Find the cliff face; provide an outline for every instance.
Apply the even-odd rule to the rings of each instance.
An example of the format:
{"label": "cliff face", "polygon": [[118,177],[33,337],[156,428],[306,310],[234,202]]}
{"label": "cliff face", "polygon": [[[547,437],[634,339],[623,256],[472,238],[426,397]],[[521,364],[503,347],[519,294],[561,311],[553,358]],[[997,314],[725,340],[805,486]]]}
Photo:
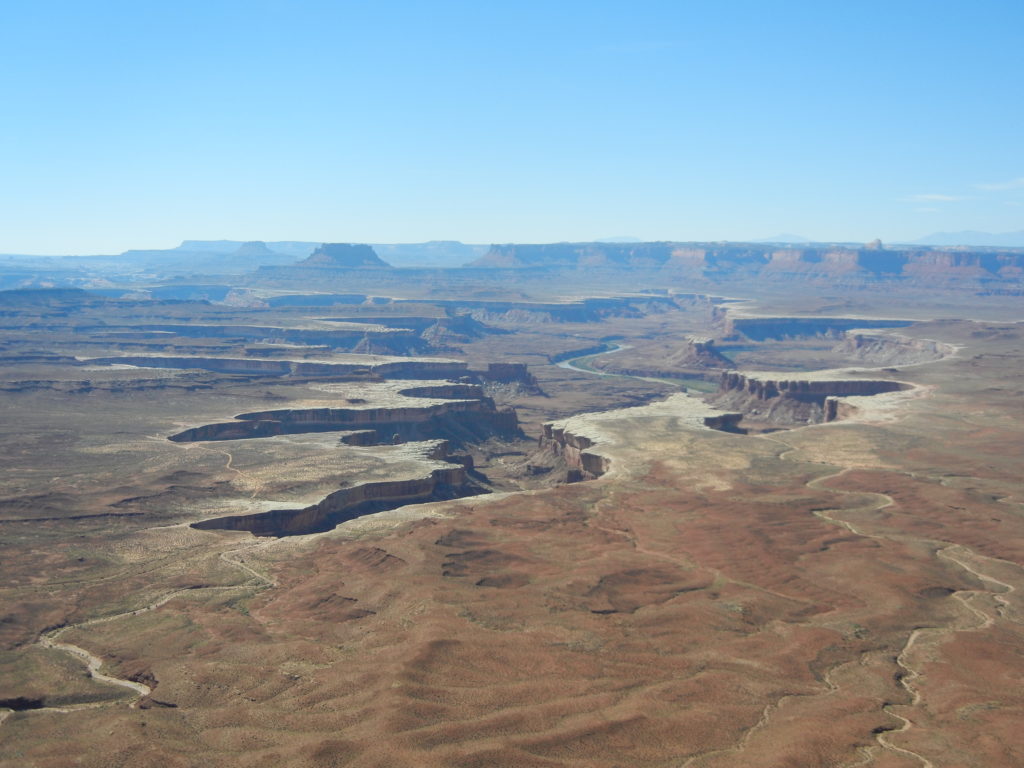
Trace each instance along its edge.
{"label": "cliff face", "polygon": [[375,431],[381,440],[390,440],[397,436],[403,440],[447,439],[459,445],[496,435],[509,437],[519,435],[518,421],[514,409],[495,409],[493,400],[482,399],[454,401],[418,407],[284,409],[239,414],[234,421],[210,424],[186,430],[171,436],[170,440],[176,442],[215,441],[328,431]]}
{"label": "cliff face", "polygon": [[285,509],[253,514],[210,519],[194,523],[191,527],[203,530],[246,530],[257,536],[270,536],[279,537],[328,531],[341,523],[364,515],[412,504],[476,494],[482,491],[468,483],[465,467],[455,464],[451,468],[435,469],[426,477],[404,480],[373,482],[339,490],[329,495],[320,503],[301,509]]}
{"label": "cliff face", "polygon": [[938,360],[956,352],[956,346],[927,339],[918,339],[889,334],[848,333],[840,344],[835,347],[835,351],[841,352],[858,361],[886,365],[907,365]]}
{"label": "cliff face", "polygon": [[[430,303],[443,307],[453,315],[466,316],[482,323],[496,322],[533,323],[564,322],[575,323],[597,322],[609,317],[638,317],[675,308],[678,304],[672,296],[650,296],[642,298],[592,298],[579,301],[555,303],[504,301],[454,300],[438,300]],[[397,304],[406,303],[405,300],[398,300]]]}
{"label": "cliff face", "polygon": [[511,383],[516,382],[528,385],[537,386],[537,380],[529,371],[527,365],[523,363],[488,363],[488,369],[477,374],[482,381],[494,383]]}
{"label": "cliff face", "polygon": [[974,250],[913,248],[886,249],[877,244],[858,248],[823,244],[794,248],[780,248],[773,244],[719,243],[662,243],[631,244],[599,243],[571,243],[528,245],[495,245],[482,257],[470,265],[476,267],[514,269],[667,269],[693,277],[713,281],[733,279],[756,279],[768,281],[807,280],[838,282],[848,285],[879,282],[913,280],[917,283],[955,287],[960,280],[974,284],[992,282],[1019,281],[1024,270],[1024,249]]}
{"label": "cliff face", "polygon": [[[566,482],[574,482],[596,479],[609,471],[611,467],[611,459],[592,450],[596,444],[591,438],[572,432],[556,423],[544,423],[542,434],[538,441],[539,449],[555,457],[564,463],[567,473]],[[737,426],[743,417],[742,413],[719,412],[712,415],[705,415],[700,420],[705,427],[719,431],[739,433],[745,432]]]}
{"label": "cliff face", "polygon": [[568,432],[563,428],[548,423],[543,425],[543,433],[539,440],[540,448],[549,451],[564,461],[569,470],[568,478],[569,482],[597,478],[607,472],[611,462],[605,457],[586,450],[595,444],[587,437]]}
{"label": "cliff face", "polygon": [[830,422],[836,419],[840,412],[840,398],[847,396],[868,396],[907,389],[908,385],[895,381],[859,379],[842,380],[816,379],[797,380],[758,378],[735,372],[727,372],[722,375],[719,392],[711,401],[718,407],[736,409],[754,420],[784,425]]}
{"label": "cliff face", "polygon": [[739,391],[763,400],[779,397],[814,399],[832,396],[867,396],[906,389],[906,385],[896,381],[856,379],[848,380],[775,380],[754,378],[737,372],[727,372],[722,375],[721,388],[722,392]]}
{"label": "cliff face", "polygon": [[420,333],[420,337],[429,343],[432,348],[437,349],[452,348],[479,338],[485,335],[489,330],[485,325],[469,315],[469,314],[440,318]]}

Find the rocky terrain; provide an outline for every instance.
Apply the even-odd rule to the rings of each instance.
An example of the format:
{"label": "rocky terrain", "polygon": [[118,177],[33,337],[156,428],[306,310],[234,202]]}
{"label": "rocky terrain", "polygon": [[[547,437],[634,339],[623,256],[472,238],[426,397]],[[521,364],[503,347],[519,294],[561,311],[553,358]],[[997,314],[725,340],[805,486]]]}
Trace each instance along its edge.
{"label": "rocky terrain", "polygon": [[[129,299],[66,290],[0,294],[0,400],[4,407],[5,476],[0,483],[0,766],[63,766],[73,754],[82,765],[367,766],[756,766],[1002,767],[1024,762],[1020,739],[1023,560],[1020,410],[1024,331],[998,298],[976,310],[985,320],[922,320],[931,306],[908,294],[895,319],[871,297],[741,301],[668,289],[557,299],[491,281],[461,296],[462,281],[530,267],[472,269],[440,296],[414,276],[407,295],[244,287],[247,303],[155,297],[161,285]],[[844,265],[886,277],[891,264],[858,258],[779,257],[777,266]],[[726,247],[708,247],[702,270],[747,263]],[[392,269],[346,265],[339,271],[375,282]],[[373,349],[402,338],[383,355],[356,350],[356,335]],[[652,262],[661,246],[621,246]]]}

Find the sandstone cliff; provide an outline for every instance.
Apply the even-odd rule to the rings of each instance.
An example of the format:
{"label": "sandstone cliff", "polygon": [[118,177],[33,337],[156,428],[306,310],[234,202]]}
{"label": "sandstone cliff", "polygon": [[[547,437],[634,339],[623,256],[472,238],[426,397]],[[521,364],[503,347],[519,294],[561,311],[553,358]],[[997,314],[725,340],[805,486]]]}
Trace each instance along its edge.
{"label": "sandstone cliff", "polygon": [[300,509],[281,509],[268,512],[215,518],[192,523],[191,527],[203,530],[225,530],[248,531],[257,536],[272,536],[279,537],[328,531],[341,523],[364,515],[412,504],[459,497],[484,492],[468,482],[465,466],[455,465],[449,468],[435,469],[426,476],[419,478],[373,482],[342,489],[331,494],[318,504]]}
{"label": "sandstone cliff", "polygon": [[[168,437],[174,442],[216,441],[266,437],[287,434],[338,431],[375,431],[379,440],[388,441],[397,436],[402,440],[447,439],[458,445],[483,440],[495,435],[509,437],[521,435],[514,409],[498,409],[489,398],[464,400],[454,400],[417,407],[413,406],[353,408],[291,408],[239,414],[234,421],[214,423],[188,429]],[[436,396],[436,388],[416,388],[431,391],[430,397]]]}
{"label": "sandstone cliff", "polygon": [[860,247],[845,245],[821,244],[784,248],[771,244],[735,243],[683,243],[659,242],[633,244],[605,243],[514,244],[496,245],[469,266],[504,269],[669,270],[677,274],[713,282],[743,280],[782,282],[796,280],[852,286],[882,282],[914,281],[918,285],[941,286],[954,289],[992,283],[1011,283],[1018,286],[1024,269],[1024,249],[1019,249],[883,248],[878,243]]}
{"label": "sandstone cliff", "polygon": [[[576,426],[570,421],[545,423],[538,444],[540,450],[554,456],[563,463],[567,473],[566,482],[572,482],[595,479],[605,474],[611,469],[612,459],[592,449],[598,444],[595,440],[581,433],[587,426]],[[680,427],[702,427],[719,431],[743,433],[738,425],[744,414],[726,412],[710,407],[702,401],[680,394],[654,405],[622,409],[617,411],[591,415],[592,418],[626,418],[643,408],[673,410],[673,423]]]}
{"label": "sandstone cliff", "polygon": [[548,422],[543,427],[543,433],[539,439],[539,448],[549,451],[564,461],[568,469],[568,482],[593,479],[602,475],[608,470],[610,463],[608,458],[586,450],[595,444],[590,438],[569,432],[564,428]]}
{"label": "sandstone cliff", "polygon": [[846,333],[842,342],[835,347],[834,351],[840,352],[857,361],[882,365],[908,365],[938,360],[955,353],[957,348],[953,345],[928,339],[919,339],[893,334]]}
{"label": "sandstone cliff", "polygon": [[834,421],[839,416],[839,398],[847,396],[867,396],[908,389],[909,385],[897,381],[862,379],[843,379],[812,376],[802,379],[777,379],[734,372],[722,373],[719,393],[709,400],[718,407],[740,410],[750,419],[781,425],[793,425]]}

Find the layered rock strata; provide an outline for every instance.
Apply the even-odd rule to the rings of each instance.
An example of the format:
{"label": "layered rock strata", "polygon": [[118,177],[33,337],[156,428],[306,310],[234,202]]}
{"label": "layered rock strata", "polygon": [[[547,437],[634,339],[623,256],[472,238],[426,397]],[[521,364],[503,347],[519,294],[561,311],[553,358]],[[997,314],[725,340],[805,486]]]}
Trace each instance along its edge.
{"label": "layered rock strata", "polygon": [[734,372],[722,373],[719,392],[712,400],[715,405],[737,409],[758,420],[781,424],[816,423],[833,421],[839,416],[839,398],[850,396],[869,396],[908,389],[909,385],[898,381],[863,379],[843,379],[818,376],[799,380],[773,379]]}
{"label": "layered rock strata", "polygon": [[919,339],[893,334],[876,334],[848,332],[844,340],[833,349],[858,361],[886,365],[910,365],[935,361],[956,353],[957,347],[953,345],[928,339]]}
{"label": "layered rock strata", "polygon": [[1009,284],[1018,287],[1024,271],[1024,249],[910,248],[885,248],[876,243],[860,247],[843,244],[816,244],[798,247],[781,247],[777,244],[745,243],[699,243],[655,242],[622,244],[610,243],[508,244],[495,246],[469,267],[510,270],[585,270],[589,271],[655,270],[711,282],[754,280],[767,283],[801,281],[855,286],[897,282],[919,286],[974,289],[986,285]]}
{"label": "layered rock strata", "polygon": [[[640,413],[662,412],[670,414],[673,422],[681,428],[708,429],[729,432],[743,432],[737,426],[743,417],[742,413],[723,411],[701,400],[682,394],[675,394],[662,401],[648,405],[574,417],[558,422],[545,423],[538,443],[541,450],[553,455],[565,463],[568,482],[596,479],[611,471],[616,440],[610,438],[601,425],[617,421],[630,422]],[[600,443],[602,447],[600,453],[593,449]]]}
{"label": "layered rock strata", "polygon": [[585,436],[572,433],[564,427],[551,423],[545,423],[543,427],[543,432],[539,440],[539,447],[552,453],[564,461],[568,469],[567,480],[571,482],[597,478],[606,473],[610,466],[609,459],[599,454],[586,450],[594,445],[594,441]]}

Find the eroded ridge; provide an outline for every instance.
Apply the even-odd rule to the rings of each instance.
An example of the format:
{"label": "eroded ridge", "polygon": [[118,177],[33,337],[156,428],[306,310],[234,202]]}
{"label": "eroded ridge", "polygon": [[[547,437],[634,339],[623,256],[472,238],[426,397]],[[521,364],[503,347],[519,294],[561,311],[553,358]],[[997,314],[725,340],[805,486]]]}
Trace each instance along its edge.
{"label": "eroded ridge", "polygon": [[830,422],[840,418],[842,398],[854,396],[870,396],[913,389],[913,385],[897,381],[860,378],[840,378],[842,372],[823,372],[790,379],[775,378],[770,374],[754,374],[735,372],[722,373],[718,395],[711,400],[717,405],[740,409],[751,419],[777,424],[798,424]]}

